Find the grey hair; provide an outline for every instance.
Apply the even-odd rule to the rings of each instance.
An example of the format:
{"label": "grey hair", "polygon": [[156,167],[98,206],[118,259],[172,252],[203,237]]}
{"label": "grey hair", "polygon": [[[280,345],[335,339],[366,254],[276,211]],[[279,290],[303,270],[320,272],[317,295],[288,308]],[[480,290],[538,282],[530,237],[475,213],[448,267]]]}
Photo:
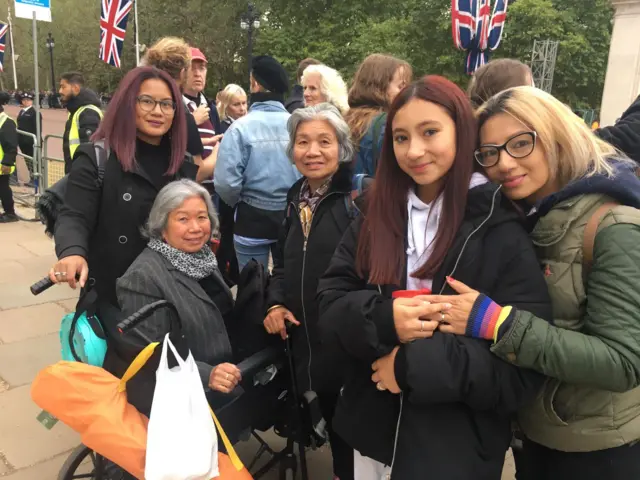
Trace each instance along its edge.
{"label": "grey hair", "polygon": [[287,147],[287,154],[292,163],[294,162],[293,155],[297,131],[301,124],[311,121],[318,120],[323,120],[328,122],[333,128],[336,134],[339,146],[339,163],[347,163],[352,161],[355,153],[355,149],[351,140],[351,135],[349,127],[336,107],[329,103],[322,103],[317,105],[298,109],[294,111],[288,121],[287,126],[289,137],[289,143]]}
{"label": "grey hair", "polygon": [[149,239],[157,239],[161,240],[168,222],[169,214],[184,203],[185,200],[194,197],[200,197],[205,203],[211,224],[211,229],[212,233],[217,232],[219,225],[218,216],[208,191],[203,187],[191,180],[185,179],[175,181],[171,182],[161,189],[156,198],[151,209],[148,220],[142,231],[143,236]]}

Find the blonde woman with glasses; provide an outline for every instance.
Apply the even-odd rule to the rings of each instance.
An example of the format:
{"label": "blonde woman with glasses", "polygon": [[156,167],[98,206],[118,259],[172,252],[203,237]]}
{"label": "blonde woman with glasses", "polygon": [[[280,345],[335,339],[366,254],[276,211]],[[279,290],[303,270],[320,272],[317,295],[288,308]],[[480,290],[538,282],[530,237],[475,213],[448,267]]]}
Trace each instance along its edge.
{"label": "blonde woman with glasses", "polygon": [[[504,194],[523,208],[530,223],[532,239],[551,294],[555,321],[551,324],[522,309],[496,305],[490,298],[450,278],[449,283],[460,295],[432,297],[430,301],[452,303],[439,330],[444,332],[484,338],[493,343],[492,352],[507,362],[545,374],[548,378],[537,399],[519,413],[519,424],[525,436],[524,449],[516,455],[518,480],[603,479],[640,479],[640,265],[640,180],[636,177],[634,164],[592,133],[586,124],[554,97],[533,87],[518,87],[499,93],[479,108],[480,144],[474,156],[492,181],[501,185]],[[480,309],[500,315],[473,315]]]}

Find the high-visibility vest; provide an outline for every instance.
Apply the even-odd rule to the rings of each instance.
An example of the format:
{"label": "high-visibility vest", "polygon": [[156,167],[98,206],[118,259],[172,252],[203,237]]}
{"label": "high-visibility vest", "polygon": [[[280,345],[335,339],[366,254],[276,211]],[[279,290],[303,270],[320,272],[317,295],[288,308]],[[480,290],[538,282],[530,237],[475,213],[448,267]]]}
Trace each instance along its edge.
{"label": "high-visibility vest", "polygon": [[103,118],[103,114],[101,109],[94,105],[86,105],[79,108],[74,114],[72,119],[71,126],[69,133],[69,149],[71,158],[73,159],[74,154],[81,142],[80,140],[79,121],[80,116],[85,110],[89,109],[97,112],[101,120]]}
{"label": "high-visibility vest", "polygon": [[[15,121],[11,118],[4,112],[3,111],[0,115],[0,130],[4,124],[7,120],[13,121],[15,124]],[[1,143],[0,144],[0,161],[1,163],[4,158],[4,150]],[[15,166],[16,165],[12,166],[10,172],[7,174],[12,174],[15,170]],[[2,174],[1,171],[0,174]]]}

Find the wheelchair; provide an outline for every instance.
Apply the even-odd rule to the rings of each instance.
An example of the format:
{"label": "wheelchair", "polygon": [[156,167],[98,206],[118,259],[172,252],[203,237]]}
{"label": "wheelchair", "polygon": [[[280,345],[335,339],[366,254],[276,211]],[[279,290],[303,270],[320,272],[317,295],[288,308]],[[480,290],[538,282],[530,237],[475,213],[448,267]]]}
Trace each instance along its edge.
{"label": "wheelchair", "polygon": [[[242,374],[242,379],[227,402],[220,406],[212,405],[217,416],[232,444],[253,438],[258,442],[259,448],[246,466],[255,480],[260,479],[277,466],[280,480],[292,480],[297,478],[299,468],[302,480],[308,480],[306,447],[319,448],[325,441],[324,420],[317,417],[317,409],[310,406],[314,399],[307,394],[301,395],[298,389],[294,359],[289,338],[284,343],[284,348],[277,337],[267,335],[260,329],[265,341],[263,348],[256,348],[255,335],[249,348],[240,347],[242,359],[236,363]],[[84,445],[79,445],[71,453],[58,473],[58,480],[90,479],[95,480],[129,480],[134,478],[116,465]],[[188,352],[175,307],[165,300],[158,300],[118,323],[116,328],[124,339],[131,332],[140,333],[134,328],[161,307],[173,309],[176,326],[172,324],[170,336],[180,355],[185,357]],[[285,447],[277,451],[271,448],[263,438],[263,434],[272,429],[280,437],[286,439]],[[43,284],[45,279],[32,287],[33,294],[44,292]],[[151,360],[141,371],[154,372],[157,366]],[[245,331],[258,326],[240,325],[236,330]],[[270,457],[266,463],[258,468],[258,462],[266,455]],[[136,356],[132,352],[131,361]]]}

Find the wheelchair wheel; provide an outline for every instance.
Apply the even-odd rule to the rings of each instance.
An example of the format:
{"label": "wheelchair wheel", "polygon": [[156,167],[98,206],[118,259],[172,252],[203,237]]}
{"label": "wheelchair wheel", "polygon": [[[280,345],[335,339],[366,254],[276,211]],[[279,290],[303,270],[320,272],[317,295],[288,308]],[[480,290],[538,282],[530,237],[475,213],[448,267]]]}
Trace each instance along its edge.
{"label": "wheelchair wheel", "polygon": [[103,480],[108,480],[104,473],[104,458],[97,454],[89,448],[83,445],[79,445],[72,452],[63,465],[58,475],[58,480],[71,480],[80,479]]}

